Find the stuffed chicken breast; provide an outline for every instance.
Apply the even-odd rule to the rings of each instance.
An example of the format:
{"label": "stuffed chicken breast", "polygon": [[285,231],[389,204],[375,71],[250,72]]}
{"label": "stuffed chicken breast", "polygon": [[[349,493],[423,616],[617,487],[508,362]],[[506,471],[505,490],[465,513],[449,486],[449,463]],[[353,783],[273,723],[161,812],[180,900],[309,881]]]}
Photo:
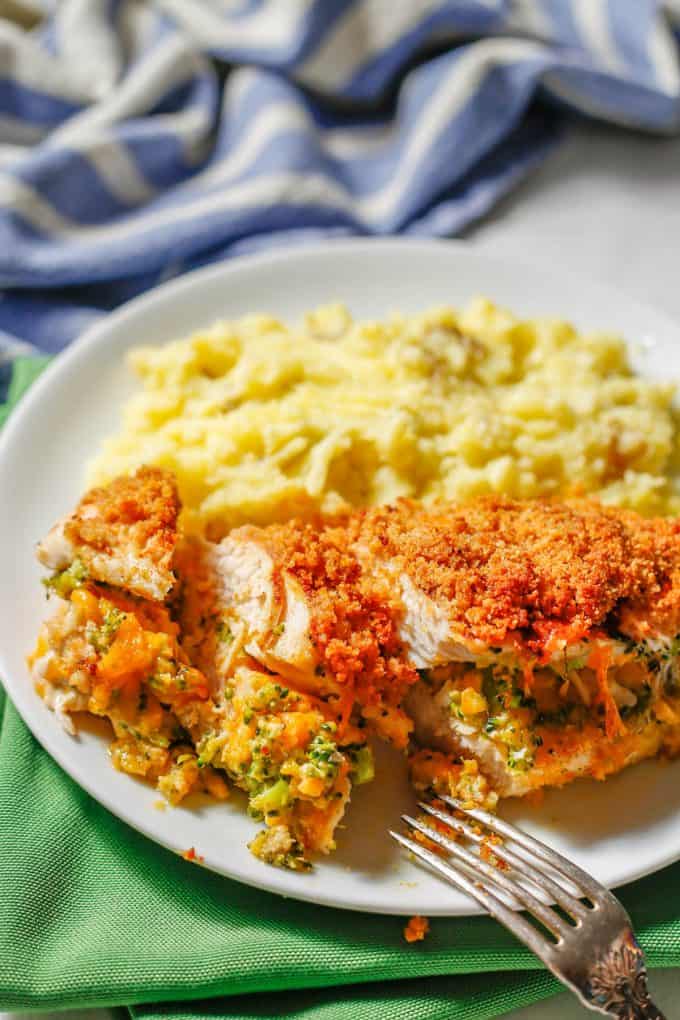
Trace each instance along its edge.
{"label": "stuffed chicken breast", "polygon": [[[229,626],[259,663],[300,678],[307,688],[330,692],[381,735],[404,747],[412,729],[416,744],[448,754],[457,782],[460,760],[473,759],[499,796],[518,796],[542,786],[560,785],[582,775],[603,777],[664,749],[673,750],[680,715],[678,665],[680,535],[675,521],[645,519],[583,500],[564,504],[487,499],[463,506],[426,507],[407,501],[315,525],[298,523],[235,530],[220,544],[217,560]],[[422,755],[415,763],[422,776]]]}
{"label": "stuffed chicken breast", "polygon": [[675,753],[680,745],[680,526],[672,519],[649,520],[587,500],[556,503],[487,498],[463,505],[422,505],[409,501],[329,518],[236,528],[218,543],[181,532],[179,503],[172,477],[156,469],[145,469],[90,492],[38,549],[39,559],[56,571],[45,583],[57,602],[29,660],[36,688],[68,728],[75,712],[104,716],[114,729],[110,753],[115,767],[153,781],[174,804],[195,789],[227,797],[227,780],[246,794],[250,814],[265,824],[250,846],[265,862],[303,868],[314,854],[330,852],[353,787],[375,776],[369,738],[384,739],[408,753],[416,788],[451,793],[471,803],[493,808],[499,797],[519,796],[588,775],[600,779],[659,752]]}

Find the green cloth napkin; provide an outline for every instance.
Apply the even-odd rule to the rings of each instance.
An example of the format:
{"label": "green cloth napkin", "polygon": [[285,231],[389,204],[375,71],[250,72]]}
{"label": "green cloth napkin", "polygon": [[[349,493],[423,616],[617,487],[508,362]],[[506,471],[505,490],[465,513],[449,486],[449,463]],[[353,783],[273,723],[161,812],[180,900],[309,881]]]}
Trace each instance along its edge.
{"label": "green cloth napkin", "polygon": [[[119,821],[74,784],[37,744],[0,687],[0,1009],[74,1008],[101,1005],[125,1005],[134,1020],[196,1020],[219,1017],[241,1020],[269,1017],[322,1020],[482,1020],[552,995],[560,986],[512,936],[488,918],[434,919],[426,941],[409,946],[402,938],[403,919],[334,910],[287,900],[224,879],[161,848]],[[627,887],[623,895],[651,966],[680,966],[680,865]],[[15,403],[46,362],[24,359],[16,363],[9,399]]]}

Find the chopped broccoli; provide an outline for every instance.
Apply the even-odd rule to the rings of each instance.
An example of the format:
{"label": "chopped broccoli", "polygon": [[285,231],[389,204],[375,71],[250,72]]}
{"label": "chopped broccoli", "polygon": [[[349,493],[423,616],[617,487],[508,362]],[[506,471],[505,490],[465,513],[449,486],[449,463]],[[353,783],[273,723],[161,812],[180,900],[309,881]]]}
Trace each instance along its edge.
{"label": "chopped broccoli", "polygon": [[248,809],[257,814],[265,815],[277,812],[287,806],[290,800],[290,787],[288,782],[280,777],[273,785],[267,787],[251,799]]}
{"label": "chopped broccoli", "polygon": [[305,767],[308,773],[326,779],[334,778],[337,774],[338,768],[342,760],[342,756],[338,751],[336,743],[328,738],[325,734],[320,732],[310,742],[307,752],[307,763]]}
{"label": "chopped broccoli", "polygon": [[62,598],[68,599],[73,591],[88,579],[89,574],[84,564],[80,559],[75,558],[69,567],[52,575],[50,578],[44,578],[42,582],[47,590],[48,596],[53,591]]}
{"label": "chopped broccoli", "polygon": [[352,778],[355,785],[360,785],[372,781],[375,775],[374,761],[372,751],[370,747],[365,745],[352,752]]}
{"label": "chopped broccoli", "polygon": [[234,640],[234,636],[228,624],[224,621],[220,621],[215,628],[218,641],[222,643],[229,644]]}
{"label": "chopped broccoli", "polygon": [[124,612],[111,605],[105,612],[103,623],[100,629],[102,636],[110,640],[115,636],[126,615]]}
{"label": "chopped broccoli", "polygon": [[524,747],[517,750],[509,750],[507,757],[507,765],[509,769],[520,771],[527,771],[533,766],[533,758],[527,748]]}
{"label": "chopped broccoli", "polygon": [[108,650],[120,626],[127,614],[108,603],[108,607],[104,614],[103,622],[99,627],[92,621],[88,621],[86,628],[86,636],[88,641],[99,654]]}

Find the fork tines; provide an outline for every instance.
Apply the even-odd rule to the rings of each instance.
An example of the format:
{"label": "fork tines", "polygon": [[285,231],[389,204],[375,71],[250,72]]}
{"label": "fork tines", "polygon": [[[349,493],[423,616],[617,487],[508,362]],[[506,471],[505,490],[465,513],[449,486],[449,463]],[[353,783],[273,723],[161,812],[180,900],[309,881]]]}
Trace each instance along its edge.
{"label": "fork tines", "polygon": [[[390,834],[415,856],[474,899],[536,952],[539,939],[542,956],[552,945],[557,946],[583,924],[593,910],[596,898],[609,894],[585,872],[544,844],[504,821],[480,809],[468,809],[454,798],[442,796],[435,803],[421,802],[419,807],[434,823],[404,815],[403,819],[417,837],[409,838],[395,832]],[[544,933],[519,914],[521,910],[526,911],[552,935],[548,942]]]}

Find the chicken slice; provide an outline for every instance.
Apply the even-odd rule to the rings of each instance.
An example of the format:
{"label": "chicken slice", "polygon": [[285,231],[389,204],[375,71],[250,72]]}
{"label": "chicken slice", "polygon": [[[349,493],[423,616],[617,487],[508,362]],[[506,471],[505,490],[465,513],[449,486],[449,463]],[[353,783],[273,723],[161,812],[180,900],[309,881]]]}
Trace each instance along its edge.
{"label": "chicken slice", "polygon": [[[117,478],[105,487],[92,489],[83,497],[74,512],[57,523],[37,548],[37,557],[41,563],[56,572],[71,571],[73,578],[67,575],[62,586],[68,594],[71,580],[81,580],[86,577],[127,590],[133,594],[160,601],[166,599],[174,584],[173,557],[177,536],[177,524],[180,505],[175,482],[170,474],[158,468],[142,467],[134,475]],[[60,585],[56,582],[54,586],[59,593]]]}
{"label": "chicken slice", "polygon": [[270,540],[267,530],[246,526],[232,532],[216,547],[213,560],[217,584],[217,601],[221,618],[230,629],[235,644],[263,666],[306,689],[317,692],[337,693],[339,688],[331,674],[321,670],[319,657],[311,639],[311,610],[310,601],[296,577],[281,566],[275,543]]}
{"label": "chicken slice", "polygon": [[[193,536],[180,542],[176,560],[181,583],[177,605],[184,646],[209,679],[214,713],[203,728],[190,728],[201,764],[214,766],[248,795],[250,813],[266,824],[250,845],[253,853],[267,863],[298,869],[307,867],[310,856],[333,850],[335,831],[344,813],[353,785],[373,778],[371,751],[365,746],[365,732],[349,721],[337,720],[336,698],[322,688],[319,676],[302,674],[307,683],[297,684],[291,662],[284,662],[285,673],[270,671],[275,660],[265,646],[269,622],[281,614],[290,621],[292,600],[288,594],[287,611],[277,605],[272,560],[260,543],[244,541],[241,534],[216,546]],[[294,624],[290,623],[287,637],[294,633]]]}
{"label": "chicken slice", "polygon": [[400,747],[406,747],[412,726],[400,706],[404,689],[418,678],[416,671],[406,657],[398,632],[399,607],[393,604],[391,586],[369,570],[365,576],[343,523],[319,522],[315,525],[295,521],[263,528],[246,526],[232,531],[217,547],[214,557],[217,592],[217,610],[232,639],[232,655],[244,653],[261,666],[278,674],[294,685],[333,702],[337,721],[344,725],[359,712],[374,732]]}
{"label": "chicken slice", "polygon": [[365,571],[382,577],[393,586],[401,610],[400,633],[416,668],[427,669],[455,661],[474,662],[481,666],[494,660],[488,649],[501,647],[508,655],[522,646],[527,657],[543,657],[559,627],[560,637],[570,641],[604,621],[624,596],[637,589],[632,566],[639,562],[633,537],[643,527],[638,516],[607,510],[587,501],[557,504],[490,497],[463,505],[436,504],[428,507],[405,499],[392,506],[372,508],[356,519],[352,546]]}
{"label": "chicken slice", "polygon": [[[420,588],[411,576],[389,560],[381,561],[372,553],[368,553],[362,543],[356,543],[355,550],[358,558],[375,577],[382,577],[400,604],[398,615],[399,635],[416,670],[427,669],[453,662],[474,662],[481,666],[492,660],[487,644],[467,634],[451,620],[449,607],[444,600],[437,601]],[[512,645],[506,645],[507,651],[514,651]]]}

